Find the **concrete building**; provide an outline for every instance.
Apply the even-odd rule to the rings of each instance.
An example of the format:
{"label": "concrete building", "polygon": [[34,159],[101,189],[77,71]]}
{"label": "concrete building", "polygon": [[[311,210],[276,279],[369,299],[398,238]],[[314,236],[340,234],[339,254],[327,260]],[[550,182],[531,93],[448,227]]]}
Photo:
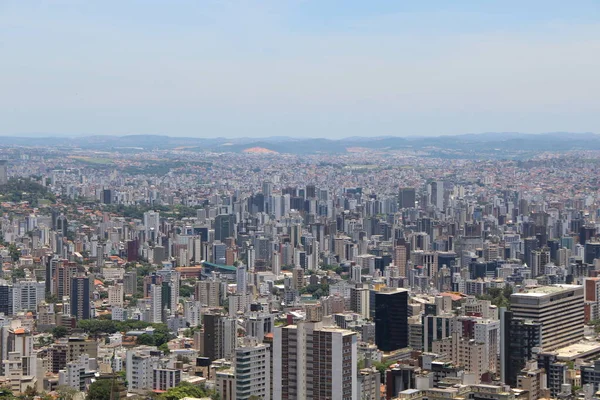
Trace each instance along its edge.
{"label": "concrete building", "polygon": [[110,306],[123,307],[124,303],[124,285],[121,283],[116,283],[108,288],[108,303]]}
{"label": "concrete building", "polygon": [[270,390],[271,385],[270,380],[271,373],[270,356],[269,346],[261,343],[255,340],[249,340],[235,350],[235,363],[236,397],[239,400],[246,400],[253,396],[263,399],[269,399],[271,395]]}
{"label": "concrete building", "polygon": [[577,342],[583,338],[584,312],[584,286],[572,285],[552,285],[538,287],[525,292],[512,294],[510,298],[511,304],[511,310],[515,318],[528,319],[542,324],[542,350],[549,351]]}
{"label": "concrete building", "polygon": [[358,400],[357,345],[357,338],[355,333],[344,329],[325,327],[320,323],[301,322],[297,325],[291,325],[275,328],[273,344],[273,400],[300,398],[305,399]]}

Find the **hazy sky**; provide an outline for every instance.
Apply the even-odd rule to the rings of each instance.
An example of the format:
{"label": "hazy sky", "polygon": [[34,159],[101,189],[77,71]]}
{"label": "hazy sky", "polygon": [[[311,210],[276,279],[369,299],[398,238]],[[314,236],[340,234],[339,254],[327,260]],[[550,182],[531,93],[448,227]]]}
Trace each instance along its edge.
{"label": "hazy sky", "polygon": [[165,134],[181,136],[266,136],[279,135],[325,137],[400,135],[434,135],[499,131],[538,132],[559,131],[600,132],[600,1],[528,0],[511,1],[299,0],[245,1],[107,0],[0,0],[0,135],[44,133],[49,134]]}

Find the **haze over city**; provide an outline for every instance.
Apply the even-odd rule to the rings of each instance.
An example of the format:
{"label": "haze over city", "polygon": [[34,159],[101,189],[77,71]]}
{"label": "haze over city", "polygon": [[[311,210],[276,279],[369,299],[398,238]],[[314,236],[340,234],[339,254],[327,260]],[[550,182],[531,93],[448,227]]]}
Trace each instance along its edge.
{"label": "haze over city", "polygon": [[0,0],[0,400],[600,400],[600,53],[599,3],[595,1],[448,1],[268,0],[264,1],[50,0],[24,1]]}

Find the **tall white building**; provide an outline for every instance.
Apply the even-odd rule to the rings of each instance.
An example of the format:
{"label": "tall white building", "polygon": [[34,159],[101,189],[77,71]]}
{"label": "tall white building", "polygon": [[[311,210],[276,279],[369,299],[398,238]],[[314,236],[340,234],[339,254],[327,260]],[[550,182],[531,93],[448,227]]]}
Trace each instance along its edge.
{"label": "tall white building", "polygon": [[26,281],[15,282],[13,286],[13,314],[22,311],[33,311],[37,309],[37,305],[45,300],[45,282]]}
{"label": "tall white building", "polygon": [[123,307],[124,301],[124,287],[122,283],[116,283],[108,288],[108,303],[110,306]]}
{"label": "tall white building", "polygon": [[235,349],[235,361],[236,399],[241,400],[246,400],[253,396],[263,399],[270,399],[270,357],[269,346],[264,344],[260,344],[255,340],[249,340],[242,346]]}
{"label": "tall white building", "polygon": [[160,232],[160,216],[159,212],[152,211],[144,212],[144,225],[146,237],[147,240],[151,240],[154,242],[156,242]]}
{"label": "tall white building", "polygon": [[290,399],[312,399],[359,400],[357,369],[357,337],[355,332],[338,328],[324,327],[322,323],[302,322],[297,325],[290,325],[283,327],[276,327],[274,331],[273,354],[273,400]]}
{"label": "tall white building", "polygon": [[150,297],[150,321],[148,322],[155,323],[162,323],[162,290],[161,285],[152,284],[149,291]]}

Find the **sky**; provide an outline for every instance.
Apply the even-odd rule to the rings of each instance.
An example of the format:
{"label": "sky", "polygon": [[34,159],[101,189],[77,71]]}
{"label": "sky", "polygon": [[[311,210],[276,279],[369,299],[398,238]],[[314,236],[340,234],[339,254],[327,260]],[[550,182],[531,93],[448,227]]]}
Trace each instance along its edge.
{"label": "sky", "polygon": [[600,132],[600,5],[599,1],[509,0],[496,1],[304,0],[160,0],[0,0],[0,135],[100,135],[159,134],[200,137],[252,137],[285,136],[336,138],[355,136],[391,136],[444,135],[486,132]]}

